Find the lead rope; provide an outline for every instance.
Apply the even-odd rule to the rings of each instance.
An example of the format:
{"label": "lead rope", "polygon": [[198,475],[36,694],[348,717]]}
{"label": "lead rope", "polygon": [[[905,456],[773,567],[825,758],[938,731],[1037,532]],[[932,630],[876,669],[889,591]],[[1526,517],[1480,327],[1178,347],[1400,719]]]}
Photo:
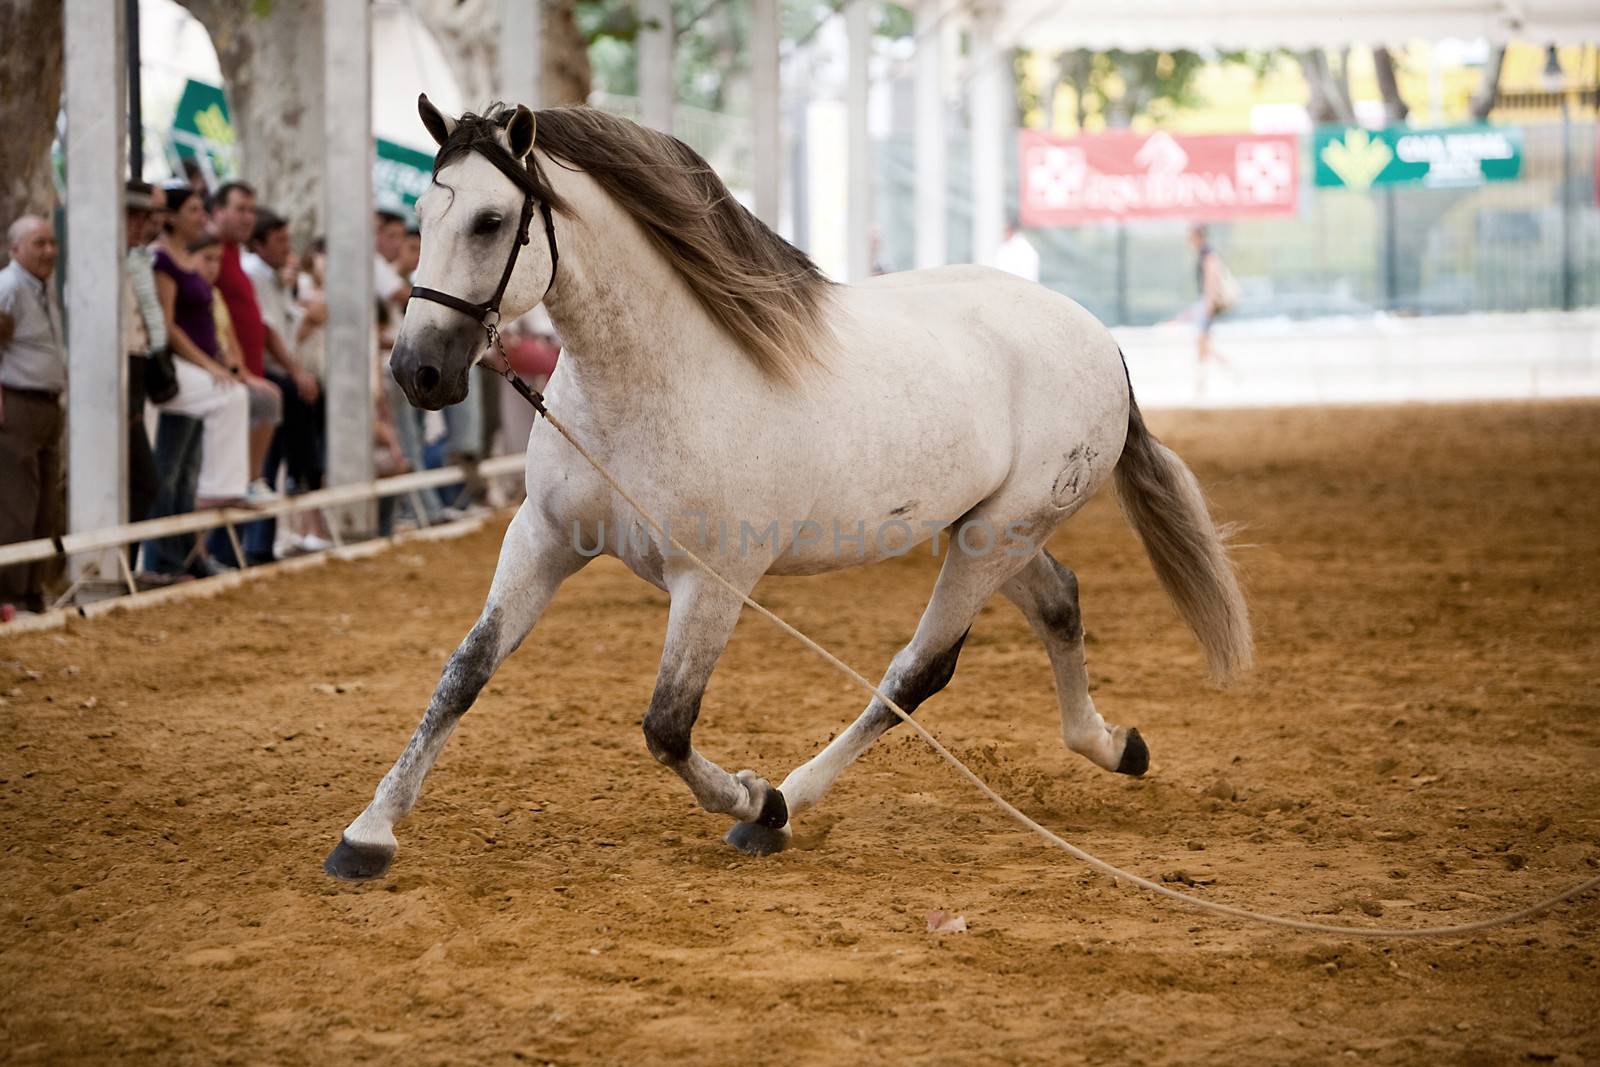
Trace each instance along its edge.
{"label": "lead rope", "polygon": [[1568,900],[1600,887],[1599,875],[1528,907],[1514,912],[1465,924],[1411,929],[1341,926],[1277,916],[1206,900],[1177,891],[1108,863],[1063,839],[1000,796],[936,738],[873,683],[814,640],[747,595],[669,533],[615,479],[605,467],[544,405],[542,394],[533,390],[504,360],[497,333],[491,333],[501,367],[492,366],[575,449],[618,495],[643,518],[650,528],[750,608],[786,632],[890,709],[944,760],[1009,817],[1074,858],[1108,875],[1199,910],[1301,931],[1360,937],[1393,939],[1456,936],[1519,922],[1543,913]]}

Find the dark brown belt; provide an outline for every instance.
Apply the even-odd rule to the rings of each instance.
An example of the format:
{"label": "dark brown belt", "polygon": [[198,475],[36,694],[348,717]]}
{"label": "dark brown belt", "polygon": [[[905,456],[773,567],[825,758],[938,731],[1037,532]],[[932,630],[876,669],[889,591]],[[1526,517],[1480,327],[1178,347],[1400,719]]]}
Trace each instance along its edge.
{"label": "dark brown belt", "polygon": [[18,387],[0,384],[0,388],[8,394],[14,394],[26,397],[53,402],[59,402],[61,392],[55,391]]}

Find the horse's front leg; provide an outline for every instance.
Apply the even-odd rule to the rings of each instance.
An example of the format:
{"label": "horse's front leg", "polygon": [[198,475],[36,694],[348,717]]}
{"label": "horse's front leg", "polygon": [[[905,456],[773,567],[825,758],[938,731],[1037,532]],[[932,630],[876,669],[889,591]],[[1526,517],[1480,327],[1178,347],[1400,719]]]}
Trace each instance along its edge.
{"label": "horse's front leg", "polygon": [[345,880],[368,880],[384,875],[398,846],[392,828],[414,807],[423,782],[454,727],[502,662],[521,644],[562,582],[587,561],[531,501],[524,503],[507,530],[491,589],[479,620],[447,662],[424,716],[397,762],[378,784],[372,803],[346,829],[323,865],[326,873]]}
{"label": "horse's front leg", "polygon": [[656,685],[643,724],[646,743],[653,757],[673,770],[687,783],[701,807],[709,812],[727,814],[739,822],[756,822],[776,830],[787,823],[788,815],[782,793],[749,770],[731,774],[693,749],[691,735],[706,685],[739,617],[742,601],[731,592],[697,573],[690,573],[670,584],[671,600],[668,629]]}

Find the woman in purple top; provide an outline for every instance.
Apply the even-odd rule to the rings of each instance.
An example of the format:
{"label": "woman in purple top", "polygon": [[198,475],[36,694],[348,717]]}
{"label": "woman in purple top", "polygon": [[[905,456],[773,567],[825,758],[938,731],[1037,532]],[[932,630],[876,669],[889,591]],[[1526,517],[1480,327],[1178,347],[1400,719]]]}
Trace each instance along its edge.
{"label": "woman in purple top", "polygon": [[[208,507],[244,503],[248,484],[248,393],[244,385],[223,365],[209,283],[198,273],[190,245],[204,236],[207,218],[200,196],[189,186],[167,187],[168,218],[155,245],[155,280],[178,370],[179,394],[161,410],[201,421],[200,464],[193,506]],[[183,501],[166,501],[167,507],[183,511]],[[173,456],[171,463],[188,463],[190,456]]]}

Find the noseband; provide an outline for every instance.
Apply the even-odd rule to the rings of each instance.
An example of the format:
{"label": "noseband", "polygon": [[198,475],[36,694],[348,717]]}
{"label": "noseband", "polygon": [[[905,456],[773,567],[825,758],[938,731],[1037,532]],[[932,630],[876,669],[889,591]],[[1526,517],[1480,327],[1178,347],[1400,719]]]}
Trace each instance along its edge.
{"label": "noseband", "polygon": [[432,301],[462,312],[480,323],[486,331],[491,348],[498,345],[498,326],[500,322],[500,303],[516,265],[521,248],[530,242],[529,227],[536,203],[542,216],[551,258],[550,282],[545,292],[546,297],[553,284],[559,256],[550,204],[538,196],[539,190],[531,171],[535,164],[530,153],[528,166],[523,166],[496,142],[473,149],[491,162],[525,193],[517,236],[496,289],[488,300],[474,303],[438,290],[420,286],[412,286],[409,300],[419,298]]}

